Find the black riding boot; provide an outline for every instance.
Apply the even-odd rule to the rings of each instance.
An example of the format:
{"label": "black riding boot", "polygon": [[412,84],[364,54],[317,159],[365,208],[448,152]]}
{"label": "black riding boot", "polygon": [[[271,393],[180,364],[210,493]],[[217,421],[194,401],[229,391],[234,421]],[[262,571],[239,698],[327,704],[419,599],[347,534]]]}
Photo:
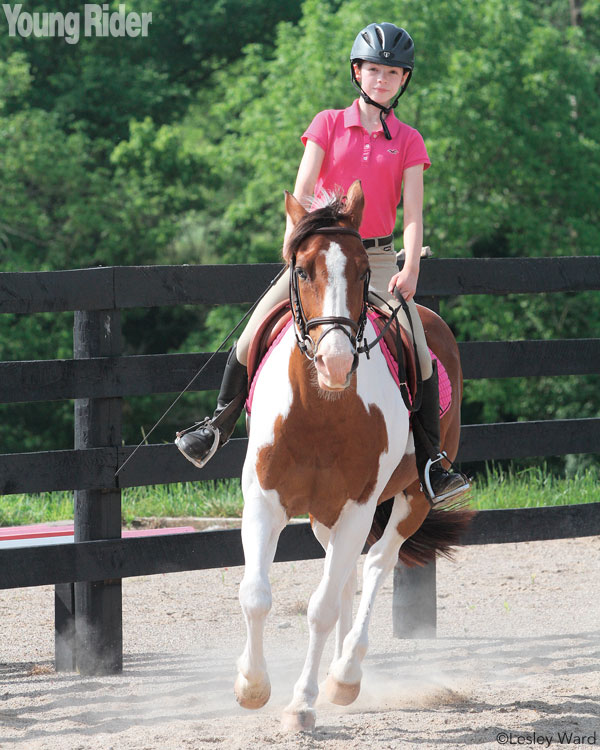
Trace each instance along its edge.
{"label": "black riding boot", "polygon": [[230,351],[224,372],[217,403],[212,419],[208,418],[188,430],[178,433],[175,442],[178,448],[187,459],[200,468],[206,464],[218,449],[228,441],[232,433],[243,408],[247,396],[248,386],[248,375],[246,366],[239,362],[236,355],[236,345]]}
{"label": "black riding boot", "polygon": [[447,470],[441,465],[446,456],[440,450],[439,385],[438,381],[437,362],[433,361],[433,375],[423,382],[422,403],[419,411],[414,414],[413,433],[415,444],[415,455],[420,480],[424,492],[433,505],[456,498],[469,490],[470,484],[467,478],[462,474]]}

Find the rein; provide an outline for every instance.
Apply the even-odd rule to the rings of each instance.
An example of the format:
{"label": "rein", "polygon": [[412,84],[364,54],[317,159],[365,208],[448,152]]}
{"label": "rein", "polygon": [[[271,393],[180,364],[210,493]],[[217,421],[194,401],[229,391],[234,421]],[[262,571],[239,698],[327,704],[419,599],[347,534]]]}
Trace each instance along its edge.
{"label": "rein", "polygon": [[[296,264],[296,256],[293,254],[290,264],[290,305],[295,323],[294,330],[298,347],[305,356],[312,361],[316,355],[320,344],[326,335],[335,330],[340,330],[349,338],[355,357],[352,373],[357,369],[359,355],[363,353],[369,358],[369,353],[380,341],[396,322],[395,330],[398,365],[398,378],[404,403],[409,412],[415,412],[420,409],[422,398],[422,377],[412,321],[408,306],[401,294],[394,293],[401,306],[395,308],[374,292],[370,293],[381,301],[391,312],[390,316],[380,332],[372,342],[367,342],[364,336],[369,305],[369,292],[370,272],[364,277],[363,304],[358,321],[344,316],[327,316],[307,319],[302,303],[299,287],[299,274]],[[412,336],[415,358],[417,389],[413,402],[411,404],[402,352],[402,342],[398,314],[401,307],[408,320]],[[339,227],[323,227],[313,230],[312,234],[344,234],[356,237],[362,242],[362,238],[358,231],[348,227]],[[322,325],[329,326],[320,336],[315,343],[308,333],[311,329]],[[356,342],[362,340],[362,344],[358,347]],[[352,333],[347,330],[345,326],[349,327]]]}
{"label": "rein", "polygon": [[[375,297],[391,310],[391,314],[378,336],[370,344],[365,341],[363,346],[359,348],[358,353],[365,352],[368,359],[370,350],[383,338],[394,322],[397,324],[395,330],[398,376],[402,398],[409,413],[417,412],[421,408],[423,385],[422,376],[412,319],[408,306],[401,294],[395,292],[394,295],[400,303],[399,307],[394,308],[385,300],[372,291],[371,295]],[[408,320],[411,332],[415,359],[416,381],[416,391],[412,404],[409,395],[406,370],[404,366],[402,352],[403,347],[401,333],[401,326],[397,318],[401,306]]]}

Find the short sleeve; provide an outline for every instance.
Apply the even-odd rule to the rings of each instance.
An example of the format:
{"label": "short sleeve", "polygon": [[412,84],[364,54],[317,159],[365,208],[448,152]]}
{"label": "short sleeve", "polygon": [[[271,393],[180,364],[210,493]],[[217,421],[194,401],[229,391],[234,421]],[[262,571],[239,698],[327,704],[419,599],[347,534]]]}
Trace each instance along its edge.
{"label": "short sleeve", "polygon": [[404,169],[420,164],[424,164],[424,171],[432,165],[423,139],[421,135],[418,131],[413,129],[406,148],[404,164]]}
{"label": "short sleeve", "polygon": [[330,133],[329,123],[328,110],[320,112],[313,118],[311,123],[301,137],[303,145],[306,146],[307,139],[313,141],[324,150],[327,150],[329,139],[329,131]]}

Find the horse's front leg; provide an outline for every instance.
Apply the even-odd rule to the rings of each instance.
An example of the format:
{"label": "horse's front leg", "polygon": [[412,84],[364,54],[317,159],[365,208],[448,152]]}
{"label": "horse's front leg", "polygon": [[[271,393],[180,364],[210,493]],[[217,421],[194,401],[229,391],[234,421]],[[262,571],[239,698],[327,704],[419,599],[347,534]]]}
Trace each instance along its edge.
{"label": "horse's front leg", "polygon": [[358,504],[353,501],[348,501],[332,530],[326,552],[323,577],[310,599],[307,616],[309,625],[309,646],[303,670],[294,688],[292,701],[285,709],[282,721],[284,729],[295,731],[311,731],[315,725],[315,714],[314,707],[318,694],[318,673],[319,665],[325,643],[340,614],[342,592],[349,576],[356,567],[357,560],[364,546],[372,521],[375,501],[373,497],[368,503]]}
{"label": "horse's front leg", "polygon": [[399,493],[395,498],[390,518],[380,539],[370,548],[365,560],[363,570],[363,588],[360,602],[354,624],[344,641],[342,652],[332,663],[325,686],[326,693],[328,700],[339,705],[348,705],[358,696],[362,674],[361,664],[368,647],[368,627],[376,595],[384,579],[397,562],[399,549],[404,539],[398,531],[398,526],[411,512],[410,505],[404,493]]}
{"label": "horse's front leg", "polygon": [[245,559],[245,570],[239,593],[239,598],[247,626],[247,644],[237,663],[238,673],[234,688],[236,699],[244,708],[255,709],[262,707],[269,699],[271,689],[263,649],[263,637],[265,621],[272,604],[271,589],[268,574],[274,557],[280,533],[286,523],[287,519],[276,492],[263,492],[256,483],[244,493],[244,507],[241,533]]}
{"label": "horse's front leg", "polygon": [[[355,564],[352,569],[343,588],[342,593],[340,607],[340,613],[336,624],[335,639],[334,659],[338,659],[341,655],[344,640],[352,625],[352,618],[353,602],[357,587],[357,573]],[[313,522],[313,533],[326,552],[329,543],[330,535],[330,529],[316,521]]]}

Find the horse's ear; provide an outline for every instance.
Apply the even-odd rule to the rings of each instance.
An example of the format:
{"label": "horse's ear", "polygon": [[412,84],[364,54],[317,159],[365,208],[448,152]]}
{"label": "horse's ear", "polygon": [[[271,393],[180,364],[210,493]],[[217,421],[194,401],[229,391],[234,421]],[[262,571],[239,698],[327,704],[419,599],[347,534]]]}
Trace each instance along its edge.
{"label": "horse's ear", "polygon": [[345,212],[349,217],[352,224],[357,231],[361,225],[364,208],[364,195],[360,180],[355,180],[350,187],[347,194]]}
{"label": "horse's ear", "polygon": [[294,227],[307,213],[308,213],[290,191],[285,190],[285,203],[286,213],[289,217]]}

